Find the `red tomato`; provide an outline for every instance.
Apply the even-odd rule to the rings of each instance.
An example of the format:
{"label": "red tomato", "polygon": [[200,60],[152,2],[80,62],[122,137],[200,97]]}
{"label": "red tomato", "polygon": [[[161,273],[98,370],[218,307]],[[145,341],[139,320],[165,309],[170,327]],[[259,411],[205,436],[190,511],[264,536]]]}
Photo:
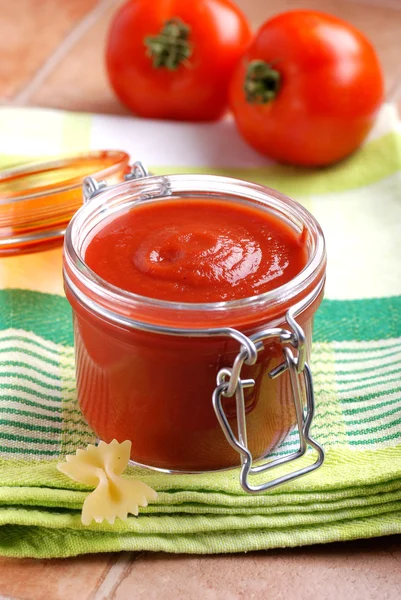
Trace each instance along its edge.
{"label": "red tomato", "polygon": [[234,69],[251,39],[251,31],[245,16],[230,0],[129,0],[117,13],[110,29],[106,53],[107,70],[111,84],[119,98],[135,113],[144,117],[201,121],[218,119],[224,112],[228,102],[228,87]]}
{"label": "red tomato", "polygon": [[370,130],[383,99],[383,77],[378,59],[372,46],[362,33],[349,24],[335,17],[323,13],[305,10],[285,12],[269,20],[261,27],[234,74],[230,90],[230,102],[239,131],[255,149],[278,161],[307,166],[327,165],[345,157],[359,146]]}

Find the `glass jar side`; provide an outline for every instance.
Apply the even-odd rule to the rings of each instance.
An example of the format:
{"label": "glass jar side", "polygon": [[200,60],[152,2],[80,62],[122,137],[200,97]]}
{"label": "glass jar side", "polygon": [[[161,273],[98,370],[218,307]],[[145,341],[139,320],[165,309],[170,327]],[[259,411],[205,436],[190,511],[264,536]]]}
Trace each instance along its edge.
{"label": "glass jar side", "polygon": [[[77,375],[77,390],[80,407],[87,421],[100,439],[107,441],[128,439],[132,441],[131,457],[135,462],[147,466],[177,471],[204,471],[238,466],[238,455],[227,443],[213,410],[212,397],[219,369],[231,368],[240,348],[238,342],[227,337],[198,338],[151,333],[117,325],[101,318],[77,300],[67,289],[67,296],[73,309]],[[255,459],[265,456],[285,438],[297,421],[288,371],[276,379],[271,379],[267,374],[283,362],[283,346],[276,340],[265,344],[254,365],[244,366],[241,376],[255,381],[255,385],[245,390],[245,405],[249,447]],[[305,333],[307,345],[311,344],[314,313],[321,299],[321,295],[297,318]],[[235,397],[223,399],[223,408],[234,431],[237,419]],[[256,329],[247,329],[247,336],[255,333]]]}

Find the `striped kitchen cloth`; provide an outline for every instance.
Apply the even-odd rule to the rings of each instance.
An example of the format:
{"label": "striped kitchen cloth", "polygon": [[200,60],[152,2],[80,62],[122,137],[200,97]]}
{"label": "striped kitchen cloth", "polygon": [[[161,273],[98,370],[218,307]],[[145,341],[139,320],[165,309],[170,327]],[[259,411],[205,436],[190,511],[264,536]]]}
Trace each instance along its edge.
{"label": "striped kitchen cloth", "polygon": [[[315,473],[264,494],[249,497],[238,488],[238,470],[201,475],[166,475],[135,469],[129,471],[159,491],[157,502],[142,510],[139,518],[84,527],[80,521],[80,510],[88,489],[65,478],[55,467],[61,457],[95,440],[82,418],[76,401],[71,313],[62,291],[60,250],[0,259],[0,555],[52,557],[104,551],[145,550],[197,553],[233,552],[362,538],[401,532],[401,161],[399,127],[395,108],[385,105],[366,144],[350,158],[330,168],[315,170],[298,169],[270,163],[243,144],[229,118],[214,124],[195,125],[146,121],[132,118],[74,114],[36,109],[0,109],[0,163],[6,167],[26,159],[92,149],[123,149],[146,163],[154,173],[201,172],[227,175],[263,183],[296,198],[314,214],[325,231],[329,258],[326,297],[316,316],[312,362],[316,393],[316,414],[312,433],[326,449],[326,464]],[[295,430],[273,454],[285,455],[298,447]],[[302,459],[305,465],[314,458],[309,454]]]}

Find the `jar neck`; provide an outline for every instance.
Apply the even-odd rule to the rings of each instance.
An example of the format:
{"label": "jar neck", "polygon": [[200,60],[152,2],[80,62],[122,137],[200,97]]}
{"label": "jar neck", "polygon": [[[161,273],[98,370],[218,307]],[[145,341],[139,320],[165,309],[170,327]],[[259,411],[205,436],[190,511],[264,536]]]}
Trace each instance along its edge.
{"label": "jar neck", "polygon": [[[312,215],[300,205],[279,193],[259,185],[229,178],[201,175],[175,175],[164,177],[149,177],[124,183],[102,192],[80,209],[71,222],[66,232],[64,251],[64,271],[67,294],[103,318],[125,327],[166,331],[203,330],[213,328],[234,327],[244,330],[282,321],[289,307],[296,305],[299,314],[321,294],[324,281],[326,258],[324,239],[320,227]],[[138,202],[162,202],[166,199],[184,196],[208,199],[215,198],[230,202],[247,202],[255,206],[271,212],[304,235],[308,258],[304,269],[292,280],[277,288],[260,295],[238,300],[202,304],[170,302],[141,296],[119,289],[100,278],[85,264],[84,253],[93,231],[102,227],[102,223],[118,213],[135,207]]]}

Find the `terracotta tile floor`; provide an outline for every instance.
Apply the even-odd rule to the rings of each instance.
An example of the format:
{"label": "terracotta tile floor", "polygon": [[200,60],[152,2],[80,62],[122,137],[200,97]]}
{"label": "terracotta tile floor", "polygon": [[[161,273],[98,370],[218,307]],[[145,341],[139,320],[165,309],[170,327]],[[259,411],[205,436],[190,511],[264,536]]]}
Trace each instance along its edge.
{"label": "terracotta tile floor", "polygon": [[3,0],[0,4],[0,25],[1,29],[0,44],[0,98],[5,99],[11,99],[23,89],[43,64],[62,43],[68,33],[74,29],[77,25],[97,4],[97,0],[67,0],[66,2],[50,0],[20,0],[13,2]]}
{"label": "terracotta tile floor", "polygon": [[[30,600],[89,600],[159,598],[211,599],[263,598],[308,600],[312,598],[335,600],[348,596],[353,600],[399,599],[401,595],[401,535],[388,538],[305,548],[213,557],[171,556],[149,553],[89,556],[65,560],[44,561],[0,559],[0,597]],[[120,0],[0,0],[0,102],[21,105],[34,105],[120,114],[126,112],[113,95],[107,83],[102,58],[108,23]],[[310,0],[304,3],[299,0],[237,0],[255,26],[270,15],[289,8],[307,6],[337,14],[353,23],[367,34],[376,46],[384,68],[388,98],[397,101],[401,93],[400,35],[401,27],[401,0],[341,0]]]}

